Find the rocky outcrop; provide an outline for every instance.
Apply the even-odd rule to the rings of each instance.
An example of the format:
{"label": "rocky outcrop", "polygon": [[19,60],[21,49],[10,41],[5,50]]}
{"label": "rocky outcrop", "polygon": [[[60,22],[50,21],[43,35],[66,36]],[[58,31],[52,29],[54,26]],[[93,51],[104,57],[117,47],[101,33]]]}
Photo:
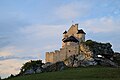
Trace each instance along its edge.
{"label": "rocky outcrop", "polygon": [[94,52],[93,53],[93,56],[94,58],[99,56],[97,55],[101,55],[102,57],[109,58],[109,60],[112,56],[113,57],[114,52],[111,47],[113,46],[109,43],[99,43],[95,41],[89,40],[87,40],[84,44],[89,47],[90,51]]}
{"label": "rocky outcrop", "polygon": [[103,66],[118,67],[120,66],[120,53],[114,53],[114,52],[111,47],[113,46],[109,43],[100,43],[90,40],[85,41],[87,42],[83,42],[81,43],[79,49],[80,47],[80,53],[75,55],[73,55],[63,61],[58,62],[54,63],[46,62],[48,63],[42,63],[42,61],[40,60],[34,61],[30,61],[24,64],[22,68],[21,67],[21,72],[19,73],[23,75],[26,74],[41,73],[46,72],[59,71],[64,69],[68,67],[77,67],[84,66],[82,67],[92,66],[99,65]]}
{"label": "rocky outcrop", "polygon": [[96,58],[95,60],[98,64],[99,65],[104,66],[115,67],[119,67],[115,62],[109,59],[105,58]]}
{"label": "rocky outcrop", "polygon": [[[32,74],[37,73],[50,72],[54,71],[58,71],[62,70],[66,68],[66,64],[65,66],[64,62],[60,61],[62,62],[50,63],[46,63],[44,64],[40,61],[42,60],[37,60],[39,61],[32,61],[28,62],[23,66],[21,70],[20,75]],[[38,63],[39,63],[39,64],[38,65]]]}
{"label": "rocky outcrop", "polygon": [[[118,67],[118,65],[114,62],[114,59],[116,59],[114,56],[115,54],[111,47],[113,46],[109,43],[99,43],[91,40],[87,40],[87,41],[80,44],[80,53],[76,55],[73,55],[66,59],[64,62],[68,67],[74,67],[85,66],[83,67],[97,65],[107,66]],[[113,60],[113,56],[114,58]]]}
{"label": "rocky outcrop", "polygon": [[57,62],[49,65],[47,64],[43,65],[44,67],[43,66],[44,72],[46,72],[59,71],[65,69],[66,68],[66,64],[65,66],[64,62],[60,61],[62,62]]}
{"label": "rocky outcrop", "polygon": [[42,60],[39,60],[33,61],[32,60],[27,62],[21,67],[20,75],[27,74],[39,73],[43,72],[44,68],[43,70],[42,65],[45,63],[42,63]]}
{"label": "rocky outcrop", "polygon": [[116,54],[114,54],[112,59],[116,64],[120,66],[120,53],[116,52],[114,53]]}
{"label": "rocky outcrop", "polygon": [[86,59],[84,55],[80,54],[76,55],[74,55],[69,57],[69,58],[64,61],[64,64],[65,62],[66,66],[71,67],[78,67],[82,66],[85,67],[95,65],[97,65],[97,61],[96,63],[93,58]]}

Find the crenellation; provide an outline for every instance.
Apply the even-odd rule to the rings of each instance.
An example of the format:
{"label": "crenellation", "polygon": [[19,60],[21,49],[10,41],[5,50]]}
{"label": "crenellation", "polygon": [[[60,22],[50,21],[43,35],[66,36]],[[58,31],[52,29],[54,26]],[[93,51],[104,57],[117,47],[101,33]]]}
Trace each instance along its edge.
{"label": "crenellation", "polygon": [[[53,52],[46,52],[46,62],[50,62],[54,63],[60,61],[64,61],[64,60],[72,55],[79,54],[80,52],[80,47],[79,47],[81,42],[84,42],[85,40],[85,35],[86,33],[81,29],[82,30],[78,30],[78,24],[74,24],[76,25],[72,25],[69,30],[64,32],[63,35],[62,44],[62,48],[59,49],[61,50],[56,50]],[[87,56],[89,56],[88,54]]]}

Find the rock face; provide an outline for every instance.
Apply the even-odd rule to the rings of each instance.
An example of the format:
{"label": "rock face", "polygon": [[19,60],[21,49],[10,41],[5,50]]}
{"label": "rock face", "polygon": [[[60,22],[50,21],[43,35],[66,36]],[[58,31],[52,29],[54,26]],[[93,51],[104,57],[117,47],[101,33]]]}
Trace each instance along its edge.
{"label": "rock face", "polygon": [[116,52],[115,53],[113,56],[113,60],[116,64],[120,66],[120,53]]}
{"label": "rock face", "polygon": [[62,62],[57,62],[53,64],[47,65],[45,64],[46,67],[44,67],[44,71],[47,72],[58,71],[62,70],[66,68],[66,64],[65,66],[64,62],[60,61]]}
{"label": "rock face", "polygon": [[85,67],[95,65],[97,65],[97,61],[96,63],[93,58],[86,59],[85,57],[81,57],[83,58],[79,57],[83,55],[79,54],[78,55],[74,55],[69,57],[69,58],[64,61],[65,64],[69,67],[78,67],[82,66]]}
{"label": "rock face", "polygon": [[99,43],[91,40],[87,40],[85,43],[85,45],[89,47],[90,51],[94,52],[93,53],[93,56],[94,58],[99,56],[97,55],[101,55],[103,57],[107,58],[111,58],[113,56],[114,52],[111,47],[113,46],[109,43]]}
{"label": "rock face", "polygon": [[23,75],[24,74],[28,74],[39,73],[43,72],[42,64],[43,66],[43,64],[41,60],[36,60],[38,61],[30,61],[26,63],[21,67],[21,72],[19,73]]}
{"label": "rock face", "polygon": [[97,58],[95,59],[98,64],[104,66],[114,67],[118,67],[118,65],[116,63],[109,59],[103,58]]}
{"label": "rock face", "polygon": [[87,40],[86,42],[81,43],[80,48],[80,52],[79,54],[70,56],[70,57],[63,62],[69,67],[74,67],[85,66],[83,67],[97,65],[107,66],[118,67],[118,65],[111,59],[113,59],[113,55],[115,54],[111,47],[113,46],[109,43],[99,43],[91,40]]}
{"label": "rock face", "polygon": [[[46,63],[44,64],[39,60],[39,64],[37,64],[38,61],[34,61],[28,62],[23,66],[21,70],[20,75],[32,74],[37,73],[50,72],[54,71],[58,71],[62,70],[66,68],[66,64],[65,66],[64,62],[60,61],[62,62],[50,63]],[[34,66],[33,64],[34,62]],[[38,66],[35,66],[36,65]]]}

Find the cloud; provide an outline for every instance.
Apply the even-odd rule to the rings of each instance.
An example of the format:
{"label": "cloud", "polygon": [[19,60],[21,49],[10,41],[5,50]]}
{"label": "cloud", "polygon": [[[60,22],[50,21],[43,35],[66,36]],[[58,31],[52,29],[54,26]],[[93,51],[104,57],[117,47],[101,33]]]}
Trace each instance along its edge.
{"label": "cloud", "polygon": [[16,55],[14,54],[20,52],[21,51],[17,49],[16,46],[11,45],[7,45],[9,46],[6,46],[0,50],[0,56],[7,56]]}
{"label": "cloud", "polygon": [[1,63],[0,68],[0,74],[2,78],[4,78],[10,75],[11,74],[15,74],[19,73],[20,69],[20,68],[23,64],[24,62],[25,64],[26,60],[15,60],[11,59],[11,60],[0,61],[0,65]]}
{"label": "cloud", "polygon": [[89,19],[83,22],[81,22],[81,27],[82,25],[84,29],[85,28],[88,32],[93,32],[98,33],[103,32],[107,33],[108,32],[116,32],[117,30],[117,33],[120,29],[119,25],[120,27],[120,19],[118,19],[111,17],[102,17],[100,18]]}
{"label": "cloud", "polygon": [[2,48],[0,52],[0,61],[14,59],[18,59],[25,60],[36,59],[38,57],[33,56],[35,57],[31,56],[27,56],[27,55],[22,56],[20,55],[19,57],[18,53],[24,53],[26,51],[18,49],[17,50],[16,46],[8,46],[3,48]]}
{"label": "cloud", "polygon": [[0,57],[3,56],[8,56],[13,54],[10,52],[0,52]]}
{"label": "cloud", "polygon": [[17,59],[26,60],[37,59],[37,57],[29,56],[21,57],[23,56],[0,56],[0,61],[13,59]]}
{"label": "cloud", "polygon": [[47,37],[51,36],[52,37],[53,36],[60,35],[62,30],[64,30],[65,26],[64,28],[64,25],[46,25],[34,24],[36,25],[32,25],[21,28],[20,31],[22,34],[27,35],[39,37]]}
{"label": "cloud", "polygon": [[[28,61],[29,60],[34,60],[38,59],[38,55],[37,57],[33,55],[32,54],[28,56],[29,55],[24,54],[25,51],[17,48],[16,46],[8,46],[3,48],[2,48],[0,52],[0,74],[2,78],[4,78],[10,75],[11,74],[15,74],[19,73],[20,69],[20,68],[24,62]],[[20,55],[18,54],[21,53]]]}
{"label": "cloud", "polygon": [[8,56],[13,55],[12,50],[14,50],[16,48],[12,46],[7,47],[9,46],[2,48],[0,51],[0,56]]}
{"label": "cloud", "polygon": [[91,6],[86,2],[87,3],[78,1],[77,2],[73,2],[68,4],[63,4],[65,5],[58,6],[58,8],[56,8],[55,13],[56,16],[62,19],[76,19],[74,18],[85,16],[87,14],[88,14],[89,11]]}
{"label": "cloud", "polygon": [[66,26],[65,28],[64,25],[42,25],[39,24],[35,25],[27,26],[25,27],[20,29],[19,33],[24,36],[21,37],[22,40],[23,38],[22,43],[20,42],[16,42],[19,43],[21,44],[19,45],[24,44],[26,45],[22,46],[23,47],[28,47],[30,51],[31,50],[38,51],[38,48],[40,52],[41,49],[46,49],[50,48],[51,45],[52,49],[54,46],[55,48],[57,44],[58,46],[60,41],[57,41],[62,38],[62,34],[61,31],[62,33],[64,29],[65,31]]}
{"label": "cloud", "polygon": [[57,49],[59,49],[61,46],[62,32],[64,32],[64,30],[68,27],[66,27],[63,25],[44,25],[38,24],[34,24],[32,25],[19,28],[21,29],[17,32],[22,36],[20,36],[18,41],[17,41],[14,43],[18,45],[15,45],[19,47],[18,50],[20,49],[21,50],[26,50],[24,51],[16,54],[20,54],[18,55],[22,56],[20,55],[24,53],[24,55],[28,56],[32,55],[30,56],[34,55],[32,56],[39,56],[41,60],[42,58],[44,61],[45,57],[45,52],[51,51]]}

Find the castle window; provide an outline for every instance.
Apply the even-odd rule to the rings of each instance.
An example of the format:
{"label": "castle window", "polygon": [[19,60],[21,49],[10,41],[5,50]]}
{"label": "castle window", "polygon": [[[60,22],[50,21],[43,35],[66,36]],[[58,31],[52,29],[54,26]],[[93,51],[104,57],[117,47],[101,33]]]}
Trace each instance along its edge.
{"label": "castle window", "polygon": [[70,50],[69,51],[70,53]]}

